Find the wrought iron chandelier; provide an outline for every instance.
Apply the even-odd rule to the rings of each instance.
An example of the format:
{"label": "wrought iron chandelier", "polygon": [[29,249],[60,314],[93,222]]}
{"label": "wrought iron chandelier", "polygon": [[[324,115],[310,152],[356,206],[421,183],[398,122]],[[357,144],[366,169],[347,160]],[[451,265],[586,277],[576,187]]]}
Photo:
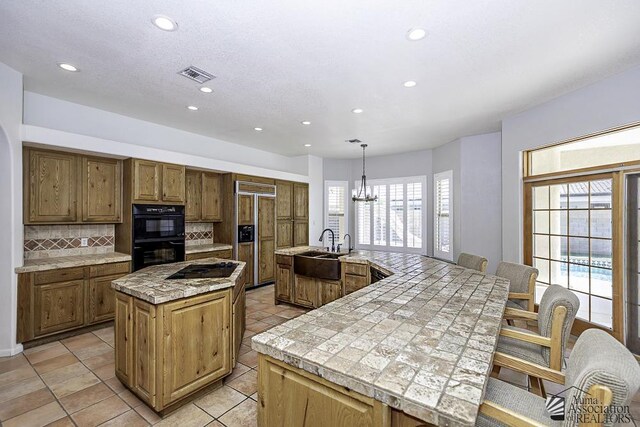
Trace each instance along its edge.
{"label": "wrought iron chandelier", "polygon": [[352,200],[355,202],[373,202],[377,201],[378,197],[377,195],[373,196],[371,189],[367,187],[367,184],[365,170],[365,150],[368,145],[363,143],[359,145],[361,146],[363,151],[363,169],[361,183],[360,187],[357,191],[355,188],[352,192]]}

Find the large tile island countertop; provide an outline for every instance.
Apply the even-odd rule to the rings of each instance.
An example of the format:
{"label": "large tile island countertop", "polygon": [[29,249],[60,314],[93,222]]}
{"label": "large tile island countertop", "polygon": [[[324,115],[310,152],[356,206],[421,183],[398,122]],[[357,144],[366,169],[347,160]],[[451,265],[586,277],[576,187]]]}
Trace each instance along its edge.
{"label": "large tile island countertop", "polygon": [[[253,337],[251,346],[258,352],[374,399],[423,421],[438,425],[474,425],[488,379],[510,285],[507,280],[420,255],[369,251],[356,251],[342,257],[342,261],[369,263],[393,272],[391,276]],[[279,253],[289,255],[317,248],[304,247],[287,249]]]}

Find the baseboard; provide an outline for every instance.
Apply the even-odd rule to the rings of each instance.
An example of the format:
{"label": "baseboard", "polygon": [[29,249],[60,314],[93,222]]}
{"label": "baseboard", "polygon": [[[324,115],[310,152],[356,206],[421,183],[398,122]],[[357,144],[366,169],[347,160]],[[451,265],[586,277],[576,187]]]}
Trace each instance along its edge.
{"label": "baseboard", "polygon": [[22,352],[23,350],[23,345],[21,344],[16,344],[16,346],[12,348],[8,349],[0,349],[0,357],[7,357],[16,355]]}

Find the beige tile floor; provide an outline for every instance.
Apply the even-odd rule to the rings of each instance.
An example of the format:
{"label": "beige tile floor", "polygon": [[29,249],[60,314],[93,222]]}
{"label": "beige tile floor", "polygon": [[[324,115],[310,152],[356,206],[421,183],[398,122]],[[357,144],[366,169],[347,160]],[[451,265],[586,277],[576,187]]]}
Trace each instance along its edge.
{"label": "beige tile floor", "polygon": [[25,350],[22,354],[7,358],[0,358],[0,425],[7,427],[56,426],[146,426],[150,425],[190,427],[211,426],[243,427],[256,425],[257,355],[250,347],[250,337],[307,311],[287,305],[273,305],[273,286],[247,291],[247,326],[237,366],[224,382],[224,386],[195,400],[162,419],[124,387],[117,379],[114,371],[113,328],[109,327]]}
{"label": "beige tile floor", "polygon": [[[256,425],[257,355],[250,347],[250,337],[305,312],[305,310],[283,304],[276,306],[273,302],[273,286],[247,291],[247,326],[238,363],[232,374],[225,380],[224,386],[195,400],[162,419],[124,387],[114,376],[113,328],[109,327],[25,350],[23,354],[8,358],[0,358],[0,425],[8,427],[55,426],[144,426],[153,425],[186,427],[211,426],[243,427]],[[503,369],[499,377],[523,388],[526,384],[526,376]],[[634,400],[631,410],[636,420],[640,420],[640,392]],[[546,390],[551,393],[560,391],[562,387],[546,382]]]}

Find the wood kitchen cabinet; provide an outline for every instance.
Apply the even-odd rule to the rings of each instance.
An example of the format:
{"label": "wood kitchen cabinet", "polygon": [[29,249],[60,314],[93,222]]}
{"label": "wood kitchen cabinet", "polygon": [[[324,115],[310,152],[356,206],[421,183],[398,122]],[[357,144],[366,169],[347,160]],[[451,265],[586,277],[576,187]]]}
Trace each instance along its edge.
{"label": "wood kitchen cabinet", "polygon": [[82,198],[82,222],[104,222],[114,223],[121,222],[122,218],[122,198],[121,194],[122,186],[122,164],[121,160],[95,157],[82,156],[80,159],[82,180],[81,184]]}
{"label": "wood kitchen cabinet", "polygon": [[24,179],[24,217],[25,223],[55,223],[76,222],[78,218],[78,203],[77,184],[78,180],[77,165],[77,155],[67,153],[33,149],[24,149],[24,164],[25,168]]}
{"label": "wood kitchen cabinet", "polygon": [[233,335],[232,339],[233,359],[233,367],[235,367],[238,359],[244,333],[246,329],[246,290],[244,286],[239,286],[239,293],[234,290],[234,294],[238,293],[234,298],[232,311],[233,323]]}
{"label": "wood kitchen cabinet", "polygon": [[132,203],[153,203],[184,204],[185,200],[185,170],[184,166],[161,163],[140,159],[128,159],[125,163],[125,167],[130,169],[127,173],[132,182],[126,184],[131,186]]}
{"label": "wood kitchen cabinet", "polygon": [[287,248],[287,247],[308,245],[309,240],[308,231],[309,224],[308,191],[308,184],[278,180],[276,183],[276,227],[277,232],[276,243],[276,248]]}
{"label": "wood kitchen cabinet", "polygon": [[344,262],[342,264],[342,276],[343,294],[347,295],[369,285],[370,283],[370,264]]}
{"label": "wood kitchen cabinet", "polygon": [[292,257],[288,257],[280,255],[277,255],[275,291],[275,297],[276,303],[281,302],[292,302],[292,286],[294,278],[293,275],[293,267],[291,264]]}
{"label": "wood kitchen cabinet", "polygon": [[17,341],[22,343],[35,339],[113,319],[115,310],[115,294],[110,285],[112,281],[129,273],[130,262],[122,262],[83,267],[77,267],[18,274],[18,308]]}
{"label": "wood kitchen cabinet", "polygon": [[221,198],[220,194],[221,188],[220,176],[215,173],[206,172],[191,170],[186,170],[185,177],[186,186],[185,201],[185,220],[189,222],[212,222],[221,221],[222,216],[221,205]]}
{"label": "wood kitchen cabinet", "polygon": [[316,279],[299,275],[295,275],[293,294],[293,302],[296,304],[307,307],[317,307],[317,294]]}
{"label": "wood kitchen cabinet", "polygon": [[[116,377],[142,400],[157,411],[170,411],[178,405],[181,400],[216,382],[231,373],[234,354],[232,350],[232,334],[241,341],[244,324],[235,322],[244,322],[244,286],[238,286],[238,294],[232,304],[233,288],[226,289],[156,305],[116,291],[115,340],[116,344],[115,365]],[[238,319],[232,315],[234,309]]]}
{"label": "wood kitchen cabinet", "polygon": [[24,224],[105,223],[118,223],[122,221],[122,161],[115,159],[77,155],[77,154],[31,148],[25,148],[23,152],[24,164],[23,200],[24,204]]}

